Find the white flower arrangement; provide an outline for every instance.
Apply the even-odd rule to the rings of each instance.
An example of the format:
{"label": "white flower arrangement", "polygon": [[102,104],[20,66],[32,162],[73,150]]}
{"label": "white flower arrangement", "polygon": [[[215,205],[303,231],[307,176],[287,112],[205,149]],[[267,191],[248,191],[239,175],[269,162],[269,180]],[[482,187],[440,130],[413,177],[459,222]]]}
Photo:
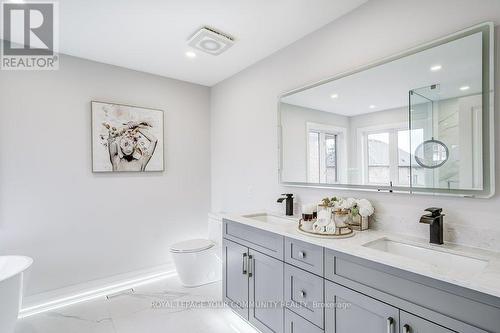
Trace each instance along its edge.
{"label": "white flower arrangement", "polygon": [[351,211],[351,215],[360,215],[363,217],[367,217],[373,215],[374,211],[374,208],[370,201],[366,199],[344,198],[340,197],[335,197],[331,199],[326,198],[324,199],[322,205],[328,206],[332,207],[334,211]]}
{"label": "white flower arrangement", "polygon": [[338,198],[338,200],[334,202],[334,209],[336,210],[340,210],[344,211],[345,210],[349,210],[355,206],[356,200],[353,198]]}
{"label": "white flower arrangement", "polygon": [[358,199],[356,203],[358,210],[360,216],[365,217],[371,216],[374,212],[374,208],[370,202],[366,199]]}

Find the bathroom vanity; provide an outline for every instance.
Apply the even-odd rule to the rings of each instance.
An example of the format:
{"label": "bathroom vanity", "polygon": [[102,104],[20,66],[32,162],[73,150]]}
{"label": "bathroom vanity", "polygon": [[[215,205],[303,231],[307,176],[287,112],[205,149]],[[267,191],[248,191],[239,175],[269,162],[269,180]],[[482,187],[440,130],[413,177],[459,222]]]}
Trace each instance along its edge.
{"label": "bathroom vanity", "polygon": [[226,215],[223,221],[223,300],[238,314],[263,333],[351,333],[355,332],[386,333],[473,333],[500,332],[500,254],[453,245],[433,246],[422,240],[376,231],[360,232],[350,239],[321,239],[300,234],[296,229],[297,220],[264,214],[257,214],[248,217]]}

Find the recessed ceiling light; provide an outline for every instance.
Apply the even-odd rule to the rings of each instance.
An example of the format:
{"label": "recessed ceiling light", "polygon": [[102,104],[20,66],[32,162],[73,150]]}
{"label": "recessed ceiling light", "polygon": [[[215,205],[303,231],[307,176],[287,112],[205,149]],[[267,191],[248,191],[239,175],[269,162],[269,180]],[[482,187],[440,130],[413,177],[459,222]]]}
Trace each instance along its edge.
{"label": "recessed ceiling light", "polygon": [[442,68],[442,66],[438,64],[439,65],[434,65],[430,67],[430,70],[434,72],[437,71],[441,70]]}
{"label": "recessed ceiling light", "polygon": [[194,58],[196,57],[196,53],[192,51],[188,51],[185,53],[186,57],[190,58]]}
{"label": "recessed ceiling light", "polygon": [[205,49],[210,52],[216,51],[223,46],[214,40],[208,39],[207,39],[202,41],[198,44],[204,49]]}
{"label": "recessed ceiling light", "polygon": [[338,94],[335,93],[329,96],[333,99],[337,99],[339,97]]}
{"label": "recessed ceiling light", "polygon": [[369,105],[369,108],[372,109],[376,108],[376,105]]}
{"label": "recessed ceiling light", "polygon": [[470,87],[468,86],[463,86],[459,88],[461,91],[465,91],[470,89]]}

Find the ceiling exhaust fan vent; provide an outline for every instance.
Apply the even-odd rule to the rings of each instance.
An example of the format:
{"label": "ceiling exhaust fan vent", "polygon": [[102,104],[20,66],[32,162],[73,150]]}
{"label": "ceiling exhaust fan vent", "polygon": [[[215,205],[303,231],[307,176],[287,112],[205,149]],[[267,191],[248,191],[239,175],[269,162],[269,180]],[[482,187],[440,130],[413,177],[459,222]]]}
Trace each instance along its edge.
{"label": "ceiling exhaust fan vent", "polygon": [[214,55],[218,55],[224,52],[232,46],[234,45],[235,39],[229,35],[216,30],[205,26],[196,32],[188,41],[188,45],[194,48],[209,54]]}

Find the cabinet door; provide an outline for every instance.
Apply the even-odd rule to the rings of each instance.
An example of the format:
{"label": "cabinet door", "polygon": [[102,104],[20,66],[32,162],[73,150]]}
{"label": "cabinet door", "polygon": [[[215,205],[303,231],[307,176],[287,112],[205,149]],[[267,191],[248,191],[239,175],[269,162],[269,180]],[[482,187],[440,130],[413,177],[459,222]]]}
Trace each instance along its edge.
{"label": "cabinet door", "polygon": [[325,317],[326,333],[350,333],[359,332],[382,333],[397,333],[399,330],[399,310],[382,302],[376,300],[329,281],[325,283],[326,291]]}
{"label": "cabinet door", "polygon": [[283,325],[284,309],[283,305],[284,295],[283,281],[284,269],[284,263],[279,260],[250,249],[249,254],[249,299],[250,303],[249,320],[254,326],[264,333],[283,333]]}
{"label": "cabinet door", "polygon": [[237,313],[244,318],[248,320],[248,277],[247,270],[248,248],[228,240],[223,240],[223,255],[224,259],[223,266],[223,291],[224,301]]}
{"label": "cabinet door", "polygon": [[323,333],[324,331],[307,320],[294,313],[288,309],[285,309],[285,333]]}
{"label": "cabinet door", "polygon": [[401,311],[400,314],[401,329],[401,333],[454,333],[454,331],[450,330],[438,325],[403,311]]}

